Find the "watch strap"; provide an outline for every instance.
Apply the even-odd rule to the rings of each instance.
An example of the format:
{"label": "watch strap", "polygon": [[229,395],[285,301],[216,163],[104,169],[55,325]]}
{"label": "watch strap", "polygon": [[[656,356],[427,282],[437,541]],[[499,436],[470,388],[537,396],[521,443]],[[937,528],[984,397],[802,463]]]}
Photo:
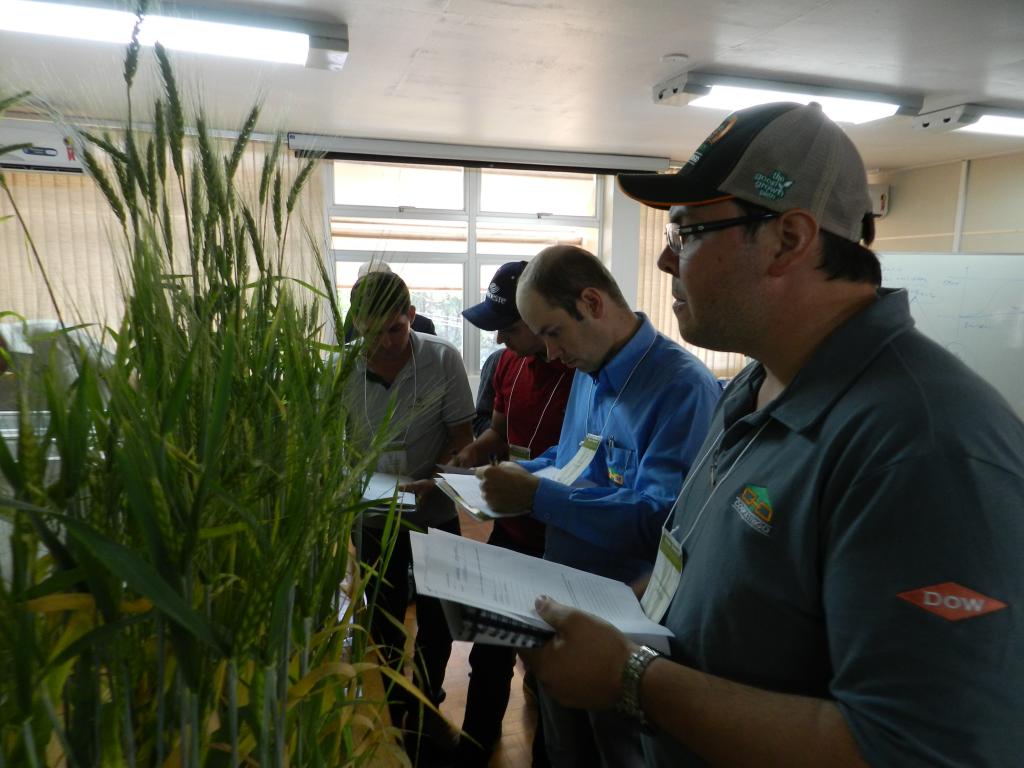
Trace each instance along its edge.
{"label": "watch strap", "polygon": [[615,710],[634,719],[644,725],[646,721],[640,700],[640,684],[643,674],[652,661],[660,656],[658,652],[647,646],[640,646],[631,653],[622,670],[622,686],[620,694],[615,706]]}

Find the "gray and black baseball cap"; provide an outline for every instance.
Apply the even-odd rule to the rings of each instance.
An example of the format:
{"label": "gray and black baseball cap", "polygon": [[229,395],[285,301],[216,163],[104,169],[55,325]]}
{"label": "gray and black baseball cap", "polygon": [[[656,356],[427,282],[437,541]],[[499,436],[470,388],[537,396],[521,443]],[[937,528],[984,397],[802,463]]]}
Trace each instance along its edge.
{"label": "gray and black baseball cap", "polygon": [[864,163],[849,137],[823,113],[819,104],[772,103],[740,110],[728,116],[700,145],[685,165],[675,174],[620,174],[617,181],[625,194],[642,203],[660,209],[708,204],[735,197],[779,213],[799,208],[812,212],[822,229],[857,243],[865,236],[864,224],[872,209]]}

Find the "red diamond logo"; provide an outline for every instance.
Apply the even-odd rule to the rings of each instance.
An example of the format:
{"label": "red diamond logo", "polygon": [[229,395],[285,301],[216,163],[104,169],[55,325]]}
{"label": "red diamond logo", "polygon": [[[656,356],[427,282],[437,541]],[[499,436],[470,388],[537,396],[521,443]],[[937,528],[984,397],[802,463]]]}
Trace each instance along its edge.
{"label": "red diamond logo", "polygon": [[1004,609],[1008,606],[1000,601],[986,596],[953,582],[948,582],[897,594],[898,597],[950,621],[958,621],[979,616]]}

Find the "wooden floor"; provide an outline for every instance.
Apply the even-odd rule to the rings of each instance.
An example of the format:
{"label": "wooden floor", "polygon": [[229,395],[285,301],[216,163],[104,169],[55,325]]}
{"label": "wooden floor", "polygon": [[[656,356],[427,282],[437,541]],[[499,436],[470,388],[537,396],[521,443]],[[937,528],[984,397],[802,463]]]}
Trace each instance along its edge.
{"label": "wooden floor", "polygon": [[[531,749],[537,714],[536,707],[532,700],[524,694],[522,684],[524,670],[521,660],[517,660],[508,709],[504,718],[501,738],[490,763],[490,768],[528,768],[531,764]],[[461,727],[465,707],[468,684],[468,655],[472,644],[458,641],[453,644],[452,655],[446,673],[444,686],[447,696],[441,707],[442,712],[456,728]],[[460,521],[463,536],[484,542],[489,535],[492,524],[480,522],[461,514]],[[405,622],[411,637],[415,632],[415,607],[411,604]]]}

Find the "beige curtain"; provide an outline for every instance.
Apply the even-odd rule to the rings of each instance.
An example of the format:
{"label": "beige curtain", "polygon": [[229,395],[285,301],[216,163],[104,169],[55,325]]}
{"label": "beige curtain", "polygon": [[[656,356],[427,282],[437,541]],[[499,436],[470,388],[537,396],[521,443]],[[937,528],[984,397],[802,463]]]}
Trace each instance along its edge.
{"label": "beige curtain", "polygon": [[664,227],[668,220],[667,212],[644,206],[641,211],[639,250],[638,308],[647,314],[656,328],[667,336],[677,341],[703,361],[716,376],[725,378],[733,376],[744,366],[745,359],[742,354],[714,351],[695,346],[682,340],[672,308],[671,277],[657,268],[657,260],[664,247]]}
{"label": "beige curtain", "polygon": [[[123,274],[125,247],[119,226],[97,185],[86,175],[4,170],[7,183],[39,253],[43,269],[50,282],[66,324],[91,323],[116,327],[123,311],[121,278]],[[0,192],[0,260],[4,276],[0,281],[0,311],[14,311],[29,319],[53,319],[58,316],[20,224],[12,218],[3,219],[15,213],[8,198]],[[320,172],[314,171],[297,203],[288,235],[283,267],[286,274],[319,285],[316,261],[328,243],[324,229],[324,186]],[[260,142],[251,142],[235,178],[240,194],[256,200],[263,160],[272,145]],[[287,190],[304,163],[283,149],[279,157],[283,190]],[[179,203],[170,212],[183,229],[184,217]],[[308,244],[307,230],[314,233],[321,251],[316,253]],[[220,150],[226,154],[231,143],[224,141]]]}

